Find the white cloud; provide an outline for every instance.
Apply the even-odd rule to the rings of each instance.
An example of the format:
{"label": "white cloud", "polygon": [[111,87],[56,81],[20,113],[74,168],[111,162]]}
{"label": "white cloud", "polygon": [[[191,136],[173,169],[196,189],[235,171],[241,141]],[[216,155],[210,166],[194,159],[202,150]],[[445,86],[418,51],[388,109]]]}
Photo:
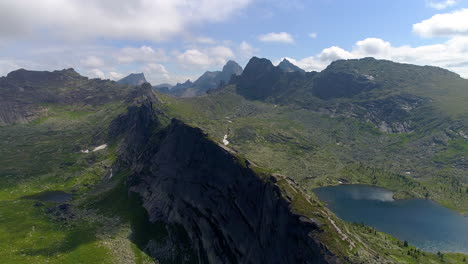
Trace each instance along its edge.
{"label": "white cloud", "polygon": [[333,61],[339,59],[348,59],[368,57],[374,57],[378,59],[386,59],[399,62],[420,65],[430,65],[442,67],[453,71],[465,77],[468,77],[468,43],[468,37],[455,37],[445,42],[439,44],[416,46],[418,47],[404,46],[394,46],[389,42],[376,38],[369,38],[356,42],[353,48],[348,51],[336,46],[324,49],[316,55],[297,60],[292,58],[287,58],[293,63],[304,69],[319,71],[323,69]]}
{"label": "white cloud", "polygon": [[462,10],[455,11],[451,13],[437,14],[428,19],[421,22],[413,25],[413,32],[423,37],[446,37],[464,35],[468,35],[468,9],[460,9]]}
{"label": "white cloud", "polygon": [[107,79],[105,74],[104,73],[104,72],[99,69],[92,69],[88,71],[89,76],[94,78]]}
{"label": "white cloud", "polygon": [[138,48],[132,47],[128,47],[121,49],[117,56],[117,61],[120,63],[145,62],[164,61],[168,60],[167,59],[167,55],[163,49],[156,49],[156,50],[151,47],[147,46],[142,46]]}
{"label": "white cloud", "polygon": [[251,46],[248,42],[244,41],[242,41],[239,46],[239,58],[243,60],[246,59],[250,59],[257,51],[257,49]]}
{"label": "white cloud", "polygon": [[34,33],[39,35],[45,32],[69,38],[105,38],[159,41],[166,40],[174,36],[185,32],[195,25],[224,21],[232,17],[235,13],[249,5],[252,0],[193,0],[189,1],[183,0],[134,0],[130,1],[124,0],[47,0],[40,1],[34,0],[1,0],[0,5],[0,37],[7,38],[22,36],[28,36]]}
{"label": "white cloud", "polygon": [[318,34],[314,32],[310,33],[309,32],[308,36],[313,39],[317,38]]}
{"label": "white cloud", "polygon": [[285,43],[292,44],[295,42],[294,39],[289,33],[285,32],[278,32],[280,33],[270,32],[272,33],[264,34],[259,36],[258,39],[263,42],[272,42]]}
{"label": "white cloud", "polygon": [[333,46],[322,50],[322,52],[317,56],[320,61],[325,61],[327,62],[336,60],[341,59],[349,59],[355,57],[351,53],[341,48],[336,46]]}
{"label": "white cloud", "polygon": [[93,68],[98,68],[104,66],[104,64],[103,60],[95,56],[88,56],[84,59],[80,60],[80,62],[83,66]]}
{"label": "white cloud", "polygon": [[226,63],[228,59],[233,58],[234,54],[232,50],[225,46],[217,46],[202,50],[196,49],[189,49],[182,53],[177,56],[179,62],[184,66],[208,66],[221,65]]}
{"label": "white cloud", "polygon": [[142,70],[149,82],[153,81],[161,82],[170,80],[170,76],[168,70],[163,65],[155,63],[150,63],[146,65],[145,65]]}
{"label": "white cloud", "polygon": [[113,71],[109,72],[109,78],[112,80],[119,80],[125,77],[126,75],[121,73],[115,72],[111,72]]}
{"label": "white cloud", "polygon": [[429,7],[440,10],[445,9],[452,6],[456,5],[458,1],[456,0],[448,0],[438,1],[428,0],[430,1],[426,1],[426,3]]}
{"label": "white cloud", "polygon": [[194,40],[198,43],[205,44],[214,44],[217,42],[213,39],[208,37],[199,37]]}

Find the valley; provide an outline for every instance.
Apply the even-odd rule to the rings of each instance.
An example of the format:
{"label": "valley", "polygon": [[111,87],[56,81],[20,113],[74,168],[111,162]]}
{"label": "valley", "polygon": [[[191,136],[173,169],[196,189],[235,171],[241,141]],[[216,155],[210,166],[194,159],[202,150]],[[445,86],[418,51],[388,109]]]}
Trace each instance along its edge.
{"label": "valley", "polygon": [[[441,254],[422,251],[372,227],[344,221],[335,215],[311,190],[318,187],[356,183],[384,187],[394,191],[393,199],[415,198],[428,199],[465,214],[468,210],[468,180],[466,176],[465,106],[447,107],[447,95],[420,94],[409,84],[390,92],[378,82],[373,89],[338,95],[335,99],[317,97],[316,91],[330,69],[320,73],[296,71],[290,65],[284,70],[254,57],[242,74],[232,77],[229,83],[200,96],[186,98],[160,93],[147,83],[137,86],[83,77],[71,70],[50,72],[18,71],[0,79],[0,101],[16,106],[4,108],[0,130],[0,237],[2,241],[0,259],[2,263],[223,263],[248,263],[248,258],[256,263],[294,263],[310,261],[314,263],[463,263],[464,254],[445,252]],[[464,81],[442,70],[442,78],[453,79],[453,92],[463,91],[449,106],[464,98],[466,90],[459,90]],[[366,59],[362,61],[343,61],[331,66],[339,68],[339,63],[371,63],[370,69],[386,66],[388,62]],[[246,94],[243,85],[266,90]],[[358,79],[357,89],[368,80]],[[354,79],[348,76],[344,79],[353,85]],[[286,249],[296,254],[280,254]],[[26,113],[17,109],[31,109]]]}

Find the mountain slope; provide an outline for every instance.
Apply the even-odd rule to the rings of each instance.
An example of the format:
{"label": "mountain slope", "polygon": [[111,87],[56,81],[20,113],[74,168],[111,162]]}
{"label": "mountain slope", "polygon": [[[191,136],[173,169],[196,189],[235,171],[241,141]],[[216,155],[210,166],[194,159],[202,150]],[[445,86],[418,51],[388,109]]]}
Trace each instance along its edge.
{"label": "mountain slope", "polygon": [[143,73],[131,73],[131,74],[117,81],[120,84],[128,85],[137,86],[141,85],[147,82],[147,81]]}
{"label": "mountain slope", "polygon": [[289,61],[287,59],[283,59],[278,65],[278,67],[282,69],[285,72],[305,72],[304,70],[293,64]]}
{"label": "mountain slope", "polygon": [[129,91],[128,87],[121,85],[116,85],[112,81],[96,79],[90,79],[81,76],[72,69],[50,72],[30,71],[22,69],[10,73],[5,77],[0,77],[0,125],[19,123],[26,123],[40,117],[47,116],[47,109],[46,104],[75,105],[89,105],[91,106],[108,103],[114,100],[120,100],[125,97]]}
{"label": "mountain slope", "polygon": [[[423,67],[370,59],[338,61],[322,72],[301,74],[281,72],[266,59],[252,58],[241,75],[233,79],[230,85],[206,98],[177,100],[169,109],[175,116],[202,128],[214,137],[222,139],[226,134],[231,145],[262,166],[276,169],[280,172],[294,177],[305,186],[313,187],[337,183],[343,179],[356,183],[374,184],[400,192],[398,196],[428,197],[445,205],[467,213],[468,196],[465,192],[468,186],[466,155],[468,143],[467,131],[466,106],[460,104],[460,98],[464,98],[468,92],[464,85],[468,82],[457,75],[436,67]],[[329,89],[331,98],[319,98],[316,89]],[[376,171],[381,171],[380,178],[375,176]],[[340,91],[350,88],[352,93]]]}
{"label": "mountain slope", "polygon": [[[19,72],[3,80],[0,95],[9,104],[19,102],[44,109],[47,114],[23,123],[7,124],[0,129],[0,241],[0,263],[155,263],[254,263],[260,262],[277,263],[418,263],[443,263],[437,255],[426,252],[417,259],[407,254],[410,247],[384,233],[370,232],[368,227],[343,222],[332,213],[313,195],[308,195],[311,186],[330,184],[341,176],[352,182],[361,181],[381,185],[393,184],[402,194],[423,195],[427,192],[436,199],[438,194],[450,194],[453,200],[465,201],[461,193],[453,192],[450,184],[461,184],[456,170],[450,170],[450,182],[438,181],[426,183],[370,166],[388,158],[387,153],[406,152],[406,146],[398,149],[399,138],[378,132],[351,119],[324,117],[310,110],[249,100],[236,93],[232,85],[197,98],[176,98],[153,93],[151,85],[133,86],[121,85],[111,81],[90,80],[67,70],[54,72]],[[444,263],[461,262],[462,255],[444,254]],[[229,148],[222,144],[223,135],[229,138]],[[407,157],[395,155],[406,167]],[[23,90],[28,92],[17,98],[12,95]],[[386,147],[373,151],[376,142]],[[170,120],[180,116],[184,121]],[[367,165],[356,165],[358,159]]]}

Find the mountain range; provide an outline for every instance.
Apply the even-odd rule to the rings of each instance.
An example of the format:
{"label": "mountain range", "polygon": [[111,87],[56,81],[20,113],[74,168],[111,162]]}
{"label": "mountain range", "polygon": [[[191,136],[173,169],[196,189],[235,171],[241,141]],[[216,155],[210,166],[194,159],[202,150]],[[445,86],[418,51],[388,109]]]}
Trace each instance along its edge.
{"label": "mountain range", "polygon": [[320,72],[305,72],[285,59],[276,66],[268,59],[253,57],[243,69],[231,60],[219,71],[205,73],[193,83],[151,86],[142,74],[133,74],[117,82],[83,77],[72,69],[49,72],[19,69],[0,79],[0,232],[0,263],[382,263],[462,263],[463,254],[425,252],[365,225],[346,222],[337,217],[311,190],[318,187],[342,183],[375,185],[393,190],[395,199],[412,198],[430,199],[442,205],[463,213],[468,212],[468,186],[466,154],[468,150],[468,80],[442,68],[404,64],[370,58],[336,61]]}
{"label": "mountain range", "polygon": [[189,80],[183,83],[178,83],[174,86],[170,87],[166,85],[160,85],[154,86],[154,90],[164,93],[182,97],[189,97],[202,95],[207,93],[208,91],[216,89],[228,83],[232,76],[236,76],[242,73],[242,67],[235,62],[230,59],[223,67],[222,71],[207,71],[196,80],[193,83]]}

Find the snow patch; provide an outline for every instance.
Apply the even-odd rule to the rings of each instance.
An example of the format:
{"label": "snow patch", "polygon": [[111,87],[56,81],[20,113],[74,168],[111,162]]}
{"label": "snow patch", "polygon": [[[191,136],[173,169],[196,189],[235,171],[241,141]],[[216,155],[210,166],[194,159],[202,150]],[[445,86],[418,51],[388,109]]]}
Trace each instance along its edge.
{"label": "snow patch", "polygon": [[103,144],[103,145],[98,146],[93,149],[93,152],[95,152],[106,148],[107,146],[107,144]]}
{"label": "snow patch", "polygon": [[375,80],[375,77],[371,75],[368,75],[364,74],[364,75],[367,79],[372,81]]}
{"label": "snow patch", "polygon": [[[98,146],[93,149],[92,152],[95,152],[106,148],[107,146],[107,144],[103,144],[103,145]],[[87,149],[84,150],[80,150],[81,153],[88,153],[91,151]]]}
{"label": "snow patch", "polygon": [[228,145],[229,144],[229,140],[228,142],[227,137],[229,135],[225,134],[227,135],[224,135],[223,142],[224,145]]}

